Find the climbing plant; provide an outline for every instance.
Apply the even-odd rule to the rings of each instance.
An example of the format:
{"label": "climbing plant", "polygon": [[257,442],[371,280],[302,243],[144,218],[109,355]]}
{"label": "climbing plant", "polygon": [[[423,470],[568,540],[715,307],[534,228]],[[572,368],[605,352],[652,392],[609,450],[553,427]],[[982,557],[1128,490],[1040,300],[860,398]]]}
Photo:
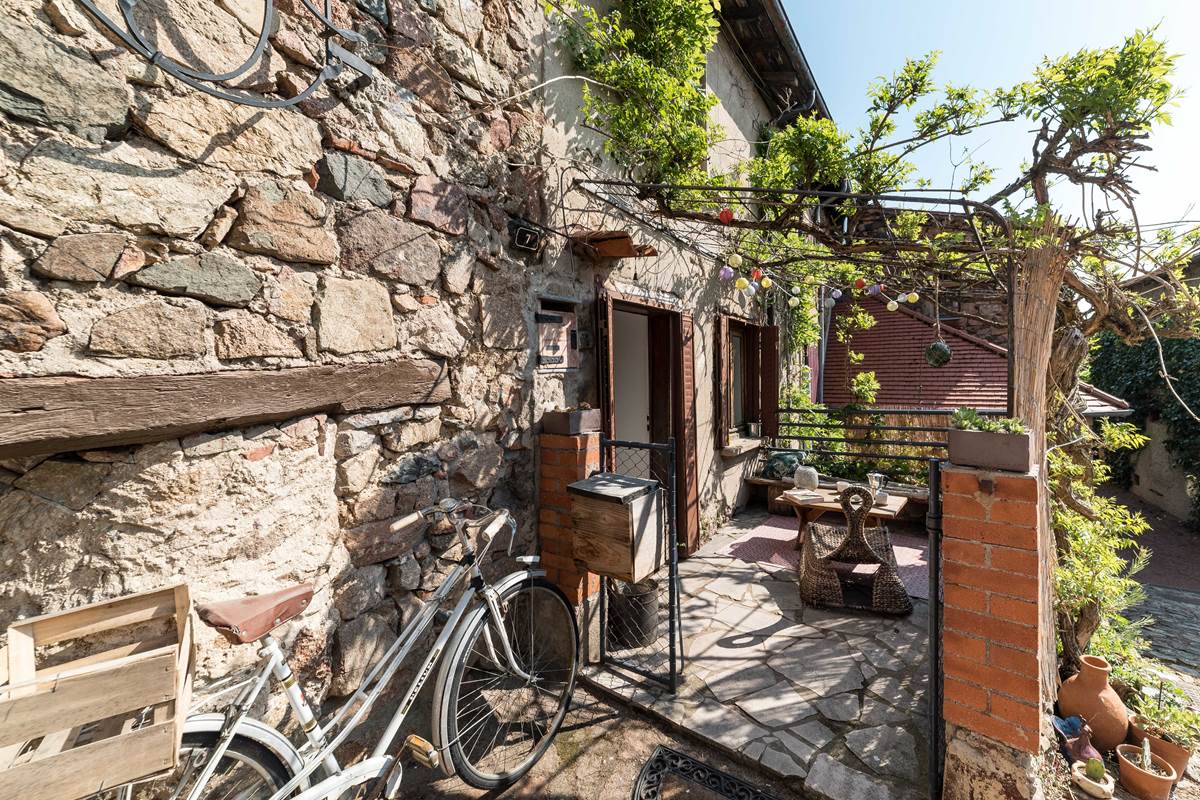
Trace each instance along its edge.
{"label": "climbing plant", "polygon": [[[1129,345],[1110,332],[1098,336],[1090,363],[1090,379],[1097,387],[1128,400],[1134,410],[1132,420],[1143,428],[1150,417],[1161,419],[1167,430],[1165,445],[1175,465],[1194,481],[1200,480],[1200,425],[1172,395],[1162,377],[1157,348],[1153,341]],[[1200,338],[1169,340],[1162,343],[1162,353],[1169,373],[1187,378],[1177,382],[1176,388],[1191,408],[1200,407]],[[1111,462],[1118,476],[1127,486],[1130,476],[1130,451],[1122,450],[1114,454]],[[1200,526],[1200,490],[1192,492],[1192,521]]]}
{"label": "climbing plant", "polygon": [[716,43],[719,26],[714,0],[619,0],[605,13],[576,0],[549,0],[549,9],[564,25],[565,37],[579,68],[604,87],[584,86],[584,115],[589,125],[606,135],[605,150],[640,182],[665,183],[707,180],[704,168],[710,147],[722,136],[720,128],[707,120],[717,98],[706,90],[704,82],[707,55]]}

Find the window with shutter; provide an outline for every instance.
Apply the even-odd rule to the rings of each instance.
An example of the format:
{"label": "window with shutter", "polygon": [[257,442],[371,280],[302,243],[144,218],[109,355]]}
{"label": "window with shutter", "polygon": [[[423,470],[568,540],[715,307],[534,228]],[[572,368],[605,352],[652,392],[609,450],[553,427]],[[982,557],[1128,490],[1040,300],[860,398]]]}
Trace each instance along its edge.
{"label": "window with shutter", "polygon": [[716,390],[718,447],[729,447],[731,438],[746,435],[747,423],[762,422],[764,437],[777,435],[779,363],[778,327],[759,325],[727,315],[719,315],[717,323]]}

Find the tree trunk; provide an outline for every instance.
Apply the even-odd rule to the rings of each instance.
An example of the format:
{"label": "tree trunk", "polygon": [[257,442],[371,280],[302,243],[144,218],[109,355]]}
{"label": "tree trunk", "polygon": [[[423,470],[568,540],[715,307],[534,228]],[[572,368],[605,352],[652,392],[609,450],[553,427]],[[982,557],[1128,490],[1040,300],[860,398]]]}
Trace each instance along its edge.
{"label": "tree trunk", "polygon": [[1015,297],[1010,299],[1014,308],[1014,327],[1011,351],[1014,355],[1013,374],[1014,414],[1028,426],[1039,463],[1044,460],[1047,413],[1047,380],[1053,343],[1058,298],[1069,260],[1063,241],[1067,233],[1050,217],[1037,234],[1042,244],[1026,251],[1023,261],[1017,267]]}

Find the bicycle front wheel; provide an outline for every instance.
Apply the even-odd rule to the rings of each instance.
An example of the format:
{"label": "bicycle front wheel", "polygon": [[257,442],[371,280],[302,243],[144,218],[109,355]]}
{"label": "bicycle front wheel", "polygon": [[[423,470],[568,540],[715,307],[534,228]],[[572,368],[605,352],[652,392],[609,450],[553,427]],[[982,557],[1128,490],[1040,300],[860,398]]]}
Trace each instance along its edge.
{"label": "bicycle front wheel", "polygon": [[468,784],[481,790],[509,787],[530,770],[550,746],[566,714],[576,678],[579,658],[578,630],[572,606],[556,586],[541,578],[529,578],[507,589],[500,598],[502,621],[518,670],[513,670],[504,652],[497,621],[487,612],[473,616],[452,645],[446,667],[450,672],[443,699],[448,753],[455,771]]}
{"label": "bicycle front wheel", "polygon": [[[200,796],[201,800],[224,800],[229,797],[241,800],[267,800],[290,780],[293,773],[281,759],[261,744],[247,737],[235,734]],[[218,734],[213,732],[183,734],[178,766],[170,775],[122,787],[96,795],[89,800],[175,800],[188,797],[217,743]]]}

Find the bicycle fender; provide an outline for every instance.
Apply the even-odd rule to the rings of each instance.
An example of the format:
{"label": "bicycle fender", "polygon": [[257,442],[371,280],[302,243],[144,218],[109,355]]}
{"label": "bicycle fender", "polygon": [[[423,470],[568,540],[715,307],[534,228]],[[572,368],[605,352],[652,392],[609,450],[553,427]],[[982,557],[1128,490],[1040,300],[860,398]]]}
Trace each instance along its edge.
{"label": "bicycle fender", "polygon": [[[235,733],[242,735],[262,745],[288,765],[294,774],[303,768],[304,763],[298,752],[289,739],[272,727],[255,719],[247,717],[240,722],[236,729]],[[184,726],[183,733],[214,733],[220,731],[224,723],[224,714],[210,713],[187,717]],[[309,778],[304,778],[298,787],[302,790],[307,789],[310,784]]]}
{"label": "bicycle fender", "polygon": [[[448,683],[450,676],[450,666],[454,661],[458,650],[461,646],[463,637],[474,621],[487,612],[487,605],[479,605],[463,617],[459,625],[459,629],[446,648],[442,658],[438,676],[435,685],[434,697],[438,698],[433,707],[432,744],[440,754],[441,768],[445,775],[450,776],[454,774],[453,765],[448,753],[449,734],[448,729],[448,721],[450,717]],[[547,571],[540,569],[531,569],[511,573],[491,586],[499,594],[513,586],[533,578],[545,577]]]}

